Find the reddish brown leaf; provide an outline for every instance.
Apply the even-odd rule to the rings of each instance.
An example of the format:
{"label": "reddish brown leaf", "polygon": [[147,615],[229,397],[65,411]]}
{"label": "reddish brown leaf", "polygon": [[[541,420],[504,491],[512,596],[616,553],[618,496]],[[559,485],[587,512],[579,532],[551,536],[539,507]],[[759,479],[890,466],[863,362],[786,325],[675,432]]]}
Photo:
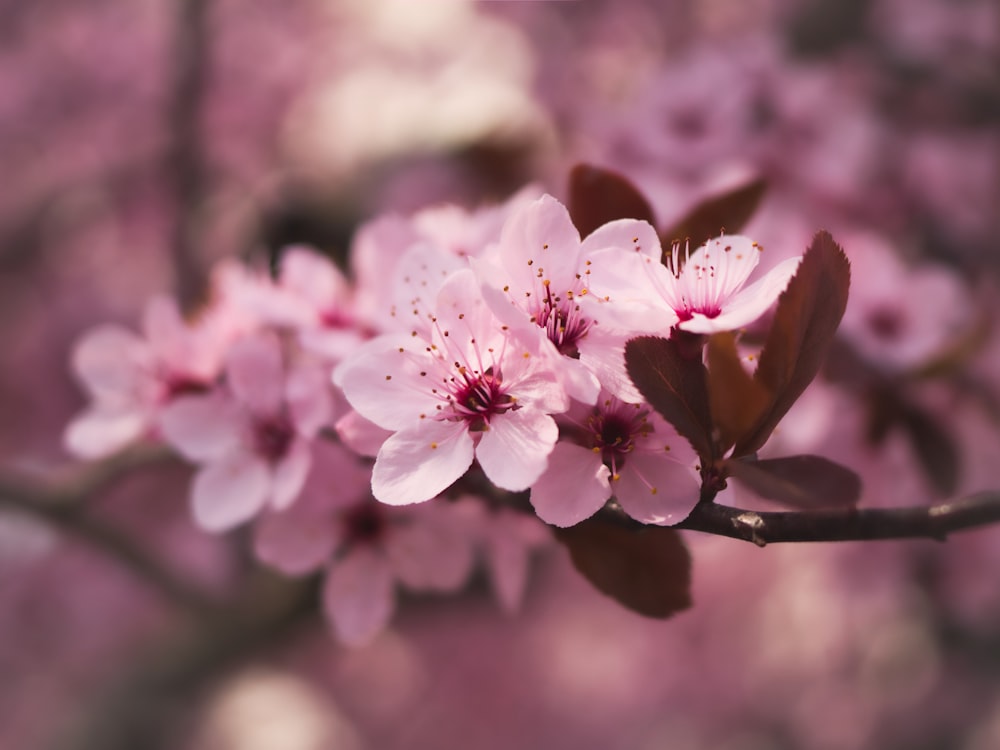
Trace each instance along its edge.
{"label": "reddish brown leaf", "polygon": [[720,436],[720,448],[723,452],[749,433],[771,402],[770,394],[762,384],[747,373],[739,359],[734,334],[726,332],[715,334],[709,337],[706,351],[709,399],[711,415]]}
{"label": "reddish brown leaf", "polygon": [[762,497],[773,500],[798,509],[851,506],[857,503],[861,490],[861,481],[858,475],[849,469],[822,457],[813,455],[799,455],[782,458],[753,461],[728,460],[723,464],[727,473]]}
{"label": "reddish brown leaf", "polygon": [[619,219],[637,219],[646,221],[655,226],[653,210],[646,199],[634,185],[623,176],[612,171],[580,163],[571,170],[569,184],[569,212],[574,224],[583,238],[607,222]]}
{"label": "reddish brown leaf", "polygon": [[692,250],[724,232],[735,235],[745,226],[756,210],[766,190],[766,183],[761,177],[740,187],[703,201],[678,222],[661,234],[664,248],[668,249],[674,241],[683,242],[688,239]]}
{"label": "reddish brown leaf", "polygon": [[629,340],[624,348],[627,371],[632,381],[649,404],[669,422],[687,439],[706,465],[711,464],[717,454],[712,438],[712,424],[707,386],[707,373],[700,357],[684,357],[675,341],[659,337],[645,336]]}
{"label": "reddish brown leaf", "polygon": [[641,531],[630,530],[591,518],[570,528],[557,530],[556,536],[568,548],[575,568],[600,591],[636,612],[649,617],[664,619],[691,606],[691,558],[678,531],[669,528],[649,527]]}
{"label": "reddish brown leaf", "polygon": [[937,492],[945,496],[953,494],[958,486],[960,472],[960,458],[954,440],[934,417],[920,408],[907,404],[901,409],[898,416],[925,473]]}
{"label": "reddish brown leaf", "polygon": [[753,430],[737,443],[734,455],[746,455],[754,452],[762,446],[780,420],[816,375],[826,356],[846,307],[850,280],[849,262],[841,249],[824,230],[815,236],[795,275],[779,298],[773,321],[760,356],[754,378],[772,394],[772,403],[758,421]]}

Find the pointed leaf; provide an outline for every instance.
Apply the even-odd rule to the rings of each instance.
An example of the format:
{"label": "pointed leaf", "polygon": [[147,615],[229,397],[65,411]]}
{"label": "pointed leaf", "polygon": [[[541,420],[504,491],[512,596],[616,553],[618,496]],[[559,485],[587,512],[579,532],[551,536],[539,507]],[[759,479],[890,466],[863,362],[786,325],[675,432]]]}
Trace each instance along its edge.
{"label": "pointed leaf", "polygon": [[737,480],[762,497],[799,509],[854,506],[857,502],[861,491],[861,478],[850,469],[822,457],[814,455],[799,455],[758,461],[727,460],[724,465],[726,471]]}
{"label": "pointed leaf", "polygon": [[699,357],[685,357],[676,341],[659,337],[647,336],[630,339],[625,348],[626,367],[630,378],[645,400],[687,439],[706,465],[711,464],[717,455],[712,438],[712,424],[707,386],[707,372]]}
{"label": "pointed leaf", "polygon": [[618,219],[634,219],[643,220],[655,225],[653,211],[647,200],[633,184],[620,174],[591,165],[579,164],[571,170],[569,184],[569,213],[581,237],[585,237],[602,225]]}
{"label": "pointed leaf", "polygon": [[744,369],[736,348],[735,338],[732,333],[726,332],[709,336],[706,352],[707,357],[709,398],[711,415],[720,435],[721,448],[723,452],[749,433],[771,402],[771,396],[765,387]]}
{"label": "pointed leaf", "polygon": [[661,238],[665,249],[669,248],[674,241],[682,242],[688,240],[692,249],[723,233],[736,234],[742,229],[754,214],[766,190],[766,181],[762,178],[758,178],[740,187],[701,202],[681,220],[662,233]]}
{"label": "pointed leaf", "polygon": [[850,265],[842,250],[827,232],[821,231],[814,238],[795,275],[779,298],[773,321],[760,356],[754,378],[772,394],[772,404],[762,415],[754,429],[736,445],[734,455],[746,455],[754,452],[762,446],[780,420],[813,379],[824,361],[846,307],[850,280]]}
{"label": "pointed leaf", "polygon": [[635,612],[650,617],[664,619],[691,606],[691,558],[678,531],[669,528],[651,527],[641,531],[632,531],[594,518],[566,529],[558,530],[555,537],[568,547],[575,568],[599,590]]}

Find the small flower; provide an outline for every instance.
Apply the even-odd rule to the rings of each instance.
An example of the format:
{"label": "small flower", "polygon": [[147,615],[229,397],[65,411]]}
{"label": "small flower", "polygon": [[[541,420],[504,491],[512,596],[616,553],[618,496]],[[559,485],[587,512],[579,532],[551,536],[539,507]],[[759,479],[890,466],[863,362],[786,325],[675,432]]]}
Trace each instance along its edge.
{"label": "small flower", "polygon": [[306,483],[299,501],[287,511],[263,514],[255,528],[255,552],[259,559],[289,575],[304,575],[325,567],[326,574],[322,592],[324,613],[338,640],[351,647],[367,644],[389,623],[395,607],[395,590],[398,583],[413,591],[453,591],[464,584],[473,566],[473,530],[463,517],[460,505],[443,502],[395,509],[372,500],[368,466],[338,446],[324,442],[317,445],[317,468]]}
{"label": "small flower", "polygon": [[380,447],[371,482],[376,499],[395,505],[423,502],[440,493],[466,472],[475,457],[490,480],[499,487],[514,491],[526,489],[545,469],[547,458],[559,434],[551,414],[565,410],[568,401],[558,380],[540,361],[510,339],[504,326],[486,309],[471,270],[463,269],[449,276],[437,295],[428,335],[416,326],[409,335],[388,335],[375,339],[338,367],[333,378],[360,416],[393,433]]}
{"label": "small flower", "polygon": [[655,290],[677,317],[679,329],[704,334],[737,329],[755,320],[774,303],[796,271],[800,258],[791,258],[780,263],[752,285],[744,288],[744,284],[758,264],[763,247],[745,237],[724,235],[707,242],[692,254],[686,253],[682,262],[679,244],[674,244],[667,267],[647,256],[646,267]]}
{"label": "small flower", "polygon": [[165,439],[188,459],[204,465],[195,478],[192,490],[192,505],[196,523],[206,531],[222,532],[247,521],[268,505],[281,509],[291,504],[301,491],[312,462],[310,442],[331,417],[331,400],[325,374],[317,368],[298,368],[285,371],[278,339],[259,335],[239,342],[231,348],[226,361],[226,388],[204,395],[183,397],[164,411],[162,422]]}
{"label": "small flower", "polygon": [[67,426],[64,443],[72,454],[86,458],[99,458],[115,452],[134,440],[157,433],[161,413],[175,398],[187,394],[207,391],[213,386],[221,369],[225,343],[216,328],[204,321],[192,326],[183,320],[174,300],[157,296],[145,308],[142,336],[119,326],[105,325],[87,332],[75,346],[72,357],[73,370],[92,399],[90,407]]}
{"label": "small flower", "polygon": [[559,441],[552,453],[547,471],[531,488],[530,500],[540,518],[548,523],[562,527],[572,526],[596,513],[613,495],[626,513],[644,523],[667,525],[682,521],[698,501],[699,491],[695,466],[697,459],[689,444],[664,420],[645,404],[627,403],[605,394],[596,407],[573,409],[567,416],[569,438]]}

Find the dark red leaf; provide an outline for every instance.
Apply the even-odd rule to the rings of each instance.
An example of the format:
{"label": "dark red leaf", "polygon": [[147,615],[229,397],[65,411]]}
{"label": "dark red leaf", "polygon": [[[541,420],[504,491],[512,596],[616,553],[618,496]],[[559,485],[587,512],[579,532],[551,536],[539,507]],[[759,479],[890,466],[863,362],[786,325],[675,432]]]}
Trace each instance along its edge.
{"label": "dark red leaf", "polygon": [[[648,403],[669,422],[687,439],[706,465],[711,464],[717,455],[712,438],[712,424],[707,386],[707,372],[699,357],[685,356],[675,340],[649,336],[629,340],[624,348],[627,371],[632,381]],[[696,351],[700,356],[700,346]]]}
{"label": "dark red leaf", "polygon": [[957,488],[960,474],[960,462],[959,453],[953,439],[936,419],[925,411],[909,404],[904,404],[898,416],[925,473],[937,492],[945,496],[953,494]]}
{"label": "dark red leaf", "polygon": [[728,332],[715,334],[709,337],[706,349],[710,411],[720,437],[720,448],[723,452],[749,433],[771,402],[771,397],[765,387],[745,370],[738,355],[734,334]]}
{"label": "dark red leaf", "polygon": [[754,452],[762,446],[780,420],[813,379],[824,361],[846,307],[850,280],[850,265],[842,250],[824,230],[815,236],[795,275],[779,298],[773,321],[762,350],[754,377],[772,396],[772,403],[758,421],[754,429],[737,443],[734,455],[746,455]]}
{"label": "dark red leaf", "polygon": [[766,190],[766,183],[761,177],[740,187],[708,199],[699,204],[681,220],[661,234],[664,248],[669,248],[674,241],[683,242],[688,239],[692,250],[723,233],[736,234],[745,226],[756,210]]}
{"label": "dark red leaf", "polygon": [[649,617],[664,619],[691,606],[691,557],[678,531],[669,528],[652,527],[639,531],[630,530],[594,519],[590,519],[570,528],[557,530],[555,535],[568,548],[575,568],[600,591],[636,612]]}
{"label": "dark red leaf", "polygon": [[861,490],[861,481],[858,475],[850,469],[819,456],[811,455],[797,455],[782,458],[753,461],[727,460],[723,466],[728,474],[762,497],[799,509],[852,506],[858,502]]}
{"label": "dark red leaf", "polygon": [[581,163],[571,170],[569,184],[569,212],[574,224],[583,238],[602,225],[617,219],[637,219],[646,221],[655,226],[653,210],[646,199],[634,185],[623,176],[612,171]]}

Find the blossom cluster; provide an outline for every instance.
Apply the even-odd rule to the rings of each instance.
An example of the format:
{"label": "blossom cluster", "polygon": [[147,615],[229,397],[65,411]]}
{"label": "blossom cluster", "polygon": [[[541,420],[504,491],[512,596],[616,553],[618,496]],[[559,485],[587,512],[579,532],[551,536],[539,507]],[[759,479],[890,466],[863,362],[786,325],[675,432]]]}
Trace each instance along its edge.
{"label": "blossom cluster", "polygon": [[391,615],[394,581],[416,590],[450,590],[466,582],[477,548],[486,551],[503,605],[514,608],[523,590],[526,552],[542,540],[541,525],[504,507],[504,493],[525,492],[540,520],[564,528],[590,517],[611,500],[642,524],[671,525],[684,519],[700,498],[699,459],[686,439],[645,402],[625,371],[625,342],[641,334],[706,333],[740,328],[769,308],[795,271],[799,258],[786,259],[746,287],[764,249],[746,237],[722,235],[694,251],[673,247],[667,265],[656,230],[644,220],[608,221],[582,239],[566,207],[555,198],[528,190],[499,207],[469,212],[450,206],[376,219],[359,230],[352,247],[349,278],[329,259],[302,246],[285,249],[275,276],[229,262],[214,270],[210,302],[190,321],[166,297],[149,302],[141,335],[110,324],[87,333],[74,350],[73,367],[92,402],[67,428],[66,445],[78,456],[96,459],[139,439],[161,440],[198,467],[190,492],[195,524],[217,534],[255,520],[257,556],[288,574],[301,575],[326,567],[325,608],[340,638],[361,643],[377,631]]}

